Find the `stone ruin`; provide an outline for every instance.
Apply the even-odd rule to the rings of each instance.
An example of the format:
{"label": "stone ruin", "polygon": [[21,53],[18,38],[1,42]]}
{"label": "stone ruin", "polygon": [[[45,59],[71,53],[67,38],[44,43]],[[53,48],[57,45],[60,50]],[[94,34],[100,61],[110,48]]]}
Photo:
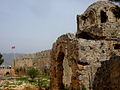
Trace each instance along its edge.
{"label": "stone ruin", "polygon": [[106,1],[99,1],[95,3],[94,3],[88,7],[86,11],[81,15],[77,15],[77,31],[76,35],[70,33],[60,36],[57,40],[53,45],[51,52],[51,69],[50,73],[51,79],[51,90],[64,90],[64,88],[68,88],[70,90],[83,90],[84,87],[88,90],[120,90],[120,7],[110,2]]}
{"label": "stone ruin", "polygon": [[33,67],[37,69],[38,69],[39,73],[39,74],[44,75],[49,75],[50,67],[50,51],[52,50],[47,50],[43,51],[31,54],[25,54],[22,56],[18,58],[17,58],[14,60],[13,61],[12,67],[13,67],[17,75],[18,74],[26,74],[27,70],[29,67]]}
{"label": "stone ruin", "polygon": [[[11,68],[11,66],[1,65],[0,68],[0,76],[9,75],[15,75],[15,73],[14,69]],[[1,81],[3,79],[1,78],[0,78]]]}

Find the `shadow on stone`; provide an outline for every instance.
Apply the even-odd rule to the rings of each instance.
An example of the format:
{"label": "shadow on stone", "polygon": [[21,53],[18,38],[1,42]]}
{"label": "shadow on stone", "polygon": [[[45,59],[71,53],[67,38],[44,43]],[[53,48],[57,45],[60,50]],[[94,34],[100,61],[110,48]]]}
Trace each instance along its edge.
{"label": "shadow on stone", "polygon": [[114,56],[109,59],[111,60],[108,60],[101,62],[101,67],[98,68],[96,73],[95,76],[93,83],[93,90],[120,90],[120,56]]}

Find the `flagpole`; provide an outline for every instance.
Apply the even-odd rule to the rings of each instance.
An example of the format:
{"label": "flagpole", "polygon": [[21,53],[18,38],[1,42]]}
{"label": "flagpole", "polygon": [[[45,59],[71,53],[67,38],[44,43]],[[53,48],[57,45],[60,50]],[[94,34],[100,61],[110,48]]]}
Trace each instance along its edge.
{"label": "flagpole", "polygon": [[15,54],[15,48],[17,47],[13,46],[11,48],[13,51],[13,55],[14,61],[16,57]]}
{"label": "flagpole", "polygon": [[15,49],[13,49],[14,59],[14,61],[16,57],[15,56]]}

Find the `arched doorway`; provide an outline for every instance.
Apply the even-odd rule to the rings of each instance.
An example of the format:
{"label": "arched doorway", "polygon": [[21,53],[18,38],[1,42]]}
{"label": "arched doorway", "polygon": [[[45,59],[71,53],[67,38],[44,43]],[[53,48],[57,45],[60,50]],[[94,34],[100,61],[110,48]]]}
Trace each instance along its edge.
{"label": "arched doorway", "polygon": [[57,72],[56,70],[57,81],[58,83],[57,82],[58,85],[58,89],[64,89],[63,78],[63,62],[65,54],[63,52],[59,52],[58,54],[57,61]]}
{"label": "arched doorway", "polygon": [[92,10],[89,14],[89,21],[90,25],[95,23],[95,15],[93,11]]}
{"label": "arched doorway", "polygon": [[56,76],[57,80],[56,78],[57,82],[57,86],[59,90],[63,90],[65,88],[70,88],[72,83],[72,79],[73,73],[71,72],[73,72],[72,68],[69,64],[69,60],[64,56],[66,55],[62,52],[59,52],[57,58],[57,65],[56,72]]}
{"label": "arched doorway", "polygon": [[101,19],[101,23],[106,23],[108,19],[108,15],[107,17],[106,12],[102,11],[100,13]]}
{"label": "arched doorway", "polygon": [[8,72],[6,72],[6,75],[10,75],[10,73]]}

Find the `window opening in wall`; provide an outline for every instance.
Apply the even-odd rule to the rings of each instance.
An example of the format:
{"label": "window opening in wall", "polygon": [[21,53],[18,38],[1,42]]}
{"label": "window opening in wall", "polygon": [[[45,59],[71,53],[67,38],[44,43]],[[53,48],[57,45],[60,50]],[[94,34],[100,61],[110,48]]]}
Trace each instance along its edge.
{"label": "window opening in wall", "polygon": [[93,12],[90,12],[89,15],[89,20],[90,24],[94,24],[95,22],[95,16]]}
{"label": "window opening in wall", "polygon": [[6,71],[6,75],[9,75],[11,73],[7,72]]}
{"label": "window opening in wall", "polygon": [[114,49],[120,49],[120,44],[114,44]]}
{"label": "window opening in wall", "polygon": [[106,13],[107,12],[101,11],[100,15],[101,13],[101,23],[106,23],[108,18],[108,15],[107,17]]}
{"label": "window opening in wall", "polygon": [[60,89],[64,89],[63,78],[63,64],[64,56],[65,56],[63,52],[59,52],[57,59],[57,77],[59,88]]}
{"label": "window opening in wall", "polygon": [[79,34],[78,37],[79,38],[81,38],[89,40],[94,40],[93,36],[92,38],[88,33],[85,32],[83,32]]}

